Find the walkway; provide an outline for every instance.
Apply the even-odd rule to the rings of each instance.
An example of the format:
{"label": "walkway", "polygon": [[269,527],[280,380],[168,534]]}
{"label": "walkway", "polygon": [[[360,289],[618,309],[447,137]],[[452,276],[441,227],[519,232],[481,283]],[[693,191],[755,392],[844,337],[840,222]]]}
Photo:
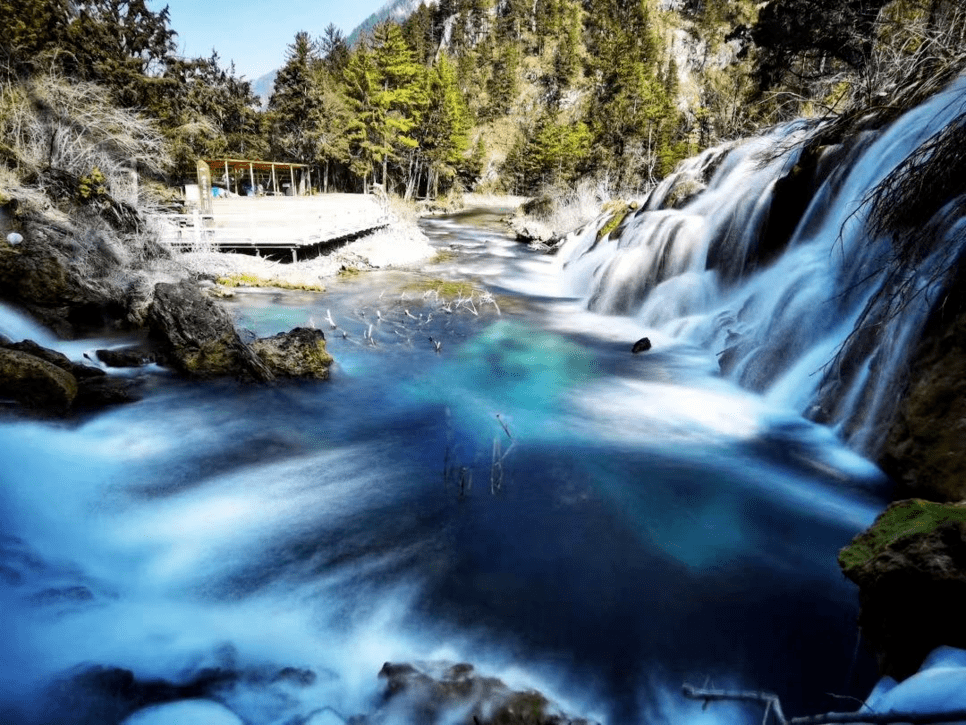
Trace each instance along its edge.
{"label": "walkway", "polygon": [[387,226],[389,222],[388,208],[374,195],[346,194],[327,194],[307,197],[234,197],[214,199],[212,216],[208,217],[198,214],[158,214],[162,241],[180,249],[249,253],[291,261],[317,256],[325,246],[351,240]]}

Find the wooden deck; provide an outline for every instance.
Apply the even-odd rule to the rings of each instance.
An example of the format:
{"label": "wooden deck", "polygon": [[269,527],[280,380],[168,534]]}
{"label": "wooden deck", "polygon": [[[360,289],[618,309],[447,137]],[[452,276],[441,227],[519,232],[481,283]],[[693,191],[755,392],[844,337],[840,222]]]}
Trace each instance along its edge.
{"label": "wooden deck", "polygon": [[329,194],[309,197],[233,197],[213,200],[213,215],[191,214],[161,214],[154,219],[161,226],[161,241],[181,250],[217,251],[256,254],[285,261],[296,261],[317,256],[328,246],[351,240],[385,227],[389,224],[388,208],[373,195],[345,194]]}

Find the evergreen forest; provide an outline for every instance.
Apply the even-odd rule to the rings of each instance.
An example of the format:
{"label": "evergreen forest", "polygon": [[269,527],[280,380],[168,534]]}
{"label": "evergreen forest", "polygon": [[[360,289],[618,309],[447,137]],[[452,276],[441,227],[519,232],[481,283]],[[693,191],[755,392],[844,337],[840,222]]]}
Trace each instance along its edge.
{"label": "evergreen forest", "polygon": [[[193,175],[195,159],[226,156],[307,163],[317,169],[318,190],[367,191],[374,183],[403,198],[426,198],[463,190],[532,194],[589,178],[619,192],[638,193],[660,181],[682,159],[712,145],[794,117],[839,115],[875,104],[877,97],[908,81],[935,74],[964,51],[962,11],[951,0],[776,0],[764,3],[740,0],[451,0],[421,5],[401,23],[390,19],[368,25],[352,43],[331,23],[319,38],[300,31],[285,50],[272,95],[264,109],[247,81],[217,57],[179,58],[167,8],[154,12],[141,0],[0,0],[4,29],[0,42],[4,137],[10,138],[14,98],[43,104],[36,82],[85,83],[113,106],[136,115],[161,141],[164,161],[153,173],[162,181],[177,185]],[[1,144],[0,157],[16,167],[21,161],[10,144]]]}

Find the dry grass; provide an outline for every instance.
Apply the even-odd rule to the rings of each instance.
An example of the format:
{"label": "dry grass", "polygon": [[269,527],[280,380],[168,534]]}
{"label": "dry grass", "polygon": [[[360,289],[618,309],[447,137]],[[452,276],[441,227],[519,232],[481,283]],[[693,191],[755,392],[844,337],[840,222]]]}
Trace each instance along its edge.
{"label": "dry grass", "polygon": [[0,84],[0,142],[7,151],[7,164],[15,169],[18,176],[42,191],[55,191],[49,169],[55,169],[78,179],[90,176],[95,168],[103,177],[107,192],[117,201],[136,206],[140,201],[133,170],[137,168],[148,173],[160,173],[169,162],[163,137],[150,122],[134,113],[113,107],[106,90],[93,84],[66,80],[55,76],[38,76],[22,84]]}

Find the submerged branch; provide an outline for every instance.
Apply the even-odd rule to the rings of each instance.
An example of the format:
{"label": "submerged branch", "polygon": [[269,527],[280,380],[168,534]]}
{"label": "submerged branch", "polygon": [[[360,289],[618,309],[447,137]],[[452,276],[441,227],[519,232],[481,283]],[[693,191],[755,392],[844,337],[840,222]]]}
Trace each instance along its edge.
{"label": "submerged branch", "polygon": [[777,695],[758,691],[734,691],[697,688],[686,683],[682,688],[682,694],[688,699],[704,701],[706,704],[713,701],[757,702],[766,706],[765,717],[763,723],[767,723],[769,713],[774,713],[779,725],[844,725],[856,723],[867,723],[871,725],[887,725],[895,723],[908,723],[912,725],[927,725],[966,720],[966,709],[957,709],[938,712],[926,712],[922,713],[897,711],[876,712],[871,710],[851,712],[832,712],[816,715],[791,718],[786,718],[783,712]]}

